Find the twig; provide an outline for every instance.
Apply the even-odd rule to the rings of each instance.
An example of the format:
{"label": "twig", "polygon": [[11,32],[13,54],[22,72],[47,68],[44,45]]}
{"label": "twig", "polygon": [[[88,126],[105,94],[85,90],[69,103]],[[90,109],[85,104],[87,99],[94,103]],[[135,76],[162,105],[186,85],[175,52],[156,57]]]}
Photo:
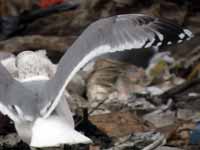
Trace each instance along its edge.
{"label": "twig", "polygon": [[89,113],[89,115],[96,111],[101,105],[103,105],[108,98],[103,99],[100,103],[99,101],[98,105],[93,108]]}
{"label": "twig", "polygon": [[[88,114],[87,112],[87,117],[83,116],[84,117],[80,119],[75,125],[76,128],[81,122],[85,120],[84,118],[88,118],[88,116],[89,116],[98,109],[101,105],[105,103],[105,101],[109,98],[106,98],[99,103],[98,104],[98,105],[93,108]],[[85,109],[84,110],[84,114],[86,114]]]}

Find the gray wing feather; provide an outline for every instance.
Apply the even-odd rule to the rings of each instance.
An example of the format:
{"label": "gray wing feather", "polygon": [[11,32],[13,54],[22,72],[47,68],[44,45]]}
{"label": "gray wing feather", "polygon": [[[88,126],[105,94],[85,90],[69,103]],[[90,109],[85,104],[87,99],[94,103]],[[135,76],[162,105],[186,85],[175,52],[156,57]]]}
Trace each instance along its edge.
{"label": "gray wing feather", "polygon": [[154,47],[158,47],[173,43],[177,43],[179,40],[183,41],[192,37],[192,33],[188,30],[182,28],[167,21],[154,17],[144,15],[136,14],[130,14],[126,15],[121,15],[103,19],[97,21],[90,25],[79,37],[74,43],[67,51],[60,61],[54,78],[48,82],[42,96],[47,103],[51,102],[48,108],[42,115],[49,116],[54,109],[58,103],[63,93],[65,88],[75,73],[78,71],[91,60],[96,57],[106,53],[110,53],[118,51]]}
{"label": "gray wing feather", "polygon": [[[32,111],[37,112],[36,107],[34,107],[33,102],[35,99],[36,98],[34,94],[23,86],[21,83],[12,78],[12,77],[10,74],[2,64],[0,62],[0,110],[3,114],[8,115],[11,119],[15,121],[19,121],[21,119],[25,119],[29,120],[33,119],[34,116],[31,116],[35,113]],[[26,112],[26,115],[23,114],[23,112]]]}

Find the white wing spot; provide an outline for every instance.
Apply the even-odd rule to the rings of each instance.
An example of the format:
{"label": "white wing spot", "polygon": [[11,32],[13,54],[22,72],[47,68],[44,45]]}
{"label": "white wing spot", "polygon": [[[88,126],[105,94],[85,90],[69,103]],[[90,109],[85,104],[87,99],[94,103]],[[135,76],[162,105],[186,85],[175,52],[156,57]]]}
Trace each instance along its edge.
{"label": "white wing spot", "polygon": [[172,43],[173,42],[169,41],[168,40],[167,45],[172,45]]}
{"label": "white wing spot", "polygon": [[180,35],[179,33],[179,38],[182,39],[186,36],[184,35],[186,34],[182,33]]}
{"label": "white wing spot", "polygon": [[154,38],[147,44],[146,44],[145,48],[147,48],[151,46],[152,46],[153,42],[154,44],[155,38]]}
{"label": "white wing spot", "polygon": [[158,47],[162,45],[162,42],[157,42],[159,43],[155,46]]}
{"label": "white wing spot", "polygon": [[192,38],[190,37],[185,40],[190,40]]}
{"label": "white wing spot", "polygon": [[164,40],[164,36],[160,33],[158,33],[157,36],[159,37],[160,41],[163,41]]}
{"label": "white wing spot", "polygon": [[193,35],[191,31],[187,29],[182,30],[186,33],[185,34],[189,36],[189,37],[193,37]]}
{"label": "white wing spot", "polygon": [[184,41],[182,40],[178,40],[177,44],[178,43],[182,43]]}

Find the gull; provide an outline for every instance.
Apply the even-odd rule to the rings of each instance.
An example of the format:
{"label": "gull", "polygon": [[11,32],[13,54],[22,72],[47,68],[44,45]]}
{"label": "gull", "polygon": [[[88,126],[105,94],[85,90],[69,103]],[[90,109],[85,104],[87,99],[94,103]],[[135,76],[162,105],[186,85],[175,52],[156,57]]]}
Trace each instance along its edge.
{"label": "gull", "polygon": [[104,54],[127,50],[138,50],[142,48],[154,48],[157,50],[162,46],[164,46],[182,42],[186,40],[190,40],[193,36],[192,32],[187,29],[184,29],[170,22],[160,18],[139,14],[125,14],[101,19],[89,25],[66,52],[59,62],[54,76],[50,78],[35,76],[30,79],[19,82],[13,78],[5,68],[0,63],[0,111],[4,114],[9,116],[14,122],[17,132],[23,141],[34,147],[52,147],[64,144],[91,143],[91,140],[74,129],[74,121],[68,104],[63,95],[66,87],[75,74],[94,58]]}

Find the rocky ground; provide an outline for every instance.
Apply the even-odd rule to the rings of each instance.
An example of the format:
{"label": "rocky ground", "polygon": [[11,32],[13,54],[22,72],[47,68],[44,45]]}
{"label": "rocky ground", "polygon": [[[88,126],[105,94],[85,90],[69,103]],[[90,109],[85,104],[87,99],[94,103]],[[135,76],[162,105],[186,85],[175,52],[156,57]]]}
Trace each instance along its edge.
{"label": "rocky ground", "polygon": [[[52,77],[55,71],[57,63],[67,47],[68,48],[86,26],[93,21],[99,18],[124,13],[143,13],[157,16],[172,20],[182,26],[186,26],[194,32],[195,36],[192,40],[179,45],[162,49],[163,52],[156,55],[152,58],[151,50],[142,50],[139,52],[132,52],[120,53],[113,55],[107,55],[97,59],[90,63],[75,76],[67,88],[66,95],[71,108],[75,115],[76,124],[76,128],[92,139],[94,143],[90,145],[65,146],[56,149],[69,149],[78,150],[82,149],[97,150],[101,149],[106,150],[126,150],[130,149],[139,150],[198,150],[200,141],[200,65],[200,48],[199,44],[200,40],[200,3],[196,0],[189,1],[159,0],[146,1],[142,0],[95,0],[91,1],[87,0],[82,0],[80,8],[73,11],[55,14],[48,17],[37,20],[28,26],[26,30],[22,33],[4,41],[0,41],[0,56],[1,60],[8,59],[3,63],[16,79],[24,79],[26,74],[23,69],[26,60],[34,60],[32,58],[37,58],[49,63],[40,64],[40,73]],[[0,115],[0,150],[26,150],[30,149],[27,145],[20,141],[15,131],[13,124],[7,117]],[[20,54],[26,50],[31,51],[22,53],[26,55]],[[29,59],[24,59],[19,56],[23,56]]]}

